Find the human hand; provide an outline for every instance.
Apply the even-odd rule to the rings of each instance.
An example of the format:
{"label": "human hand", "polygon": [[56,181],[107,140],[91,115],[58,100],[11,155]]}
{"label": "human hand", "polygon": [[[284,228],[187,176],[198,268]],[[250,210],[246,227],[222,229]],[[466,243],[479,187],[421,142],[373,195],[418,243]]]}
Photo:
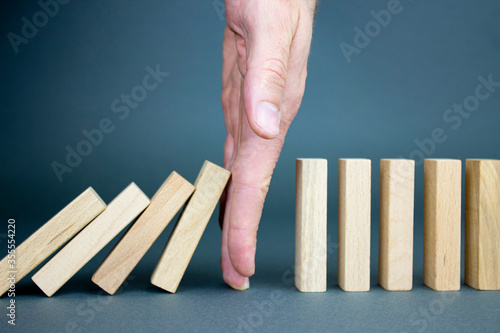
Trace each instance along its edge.
{"label": "human hand", "polygon": [[316,0],[225,0],[227,26],[223,41],[222,102],[227,133],[224,151],[224,167],[232,172],[231,180],[221,200],[220,222],[222,231],[221,267],[225,282],[233,288],[242,290],[249,288],[249,278],[255,271],[256,235],[270,181],[288,130],[299,108],[304,93]]}

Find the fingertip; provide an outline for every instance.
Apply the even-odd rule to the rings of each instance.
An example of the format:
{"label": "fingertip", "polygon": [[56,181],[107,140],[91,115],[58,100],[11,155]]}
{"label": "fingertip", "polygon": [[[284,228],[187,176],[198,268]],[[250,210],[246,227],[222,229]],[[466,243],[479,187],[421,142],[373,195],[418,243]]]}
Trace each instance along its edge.
{"label": "fingertip", "polygon": [[249,278],[247,277],[241,276],[233,267],[229,267],[226,265],[222,264],[221,263],[224,282],[233,289],[238,290],[245,290],[249,288]]}
{"label": "fingertip", "polygon": [[244,280],[244,281],[243,285],[238,286],[226,281],[227,284],[233,289],[241,291],[249,289],[250,286],[249,279],[247,276]]}
{"label": "fingertip", "polygon": [[241,275],[235,269],[232,265],[229,257],[227,251],[223,251],[221,259],[221,266],[223,277],[224,282],[233,289],[238,290],[245,290],[249,288],[249,278]]}
{"label": "fingertip", "polygon": [[233,267],[238,274],[247,277],[254,275],[255,271],[255,260],[256,246],[255,244],[256,240],[256,236],[250,236],[250,238],[246,232],[244,234],[238,230],[230,230],[231,235],[229,238],[229,247],[228,245],[229,258]]}

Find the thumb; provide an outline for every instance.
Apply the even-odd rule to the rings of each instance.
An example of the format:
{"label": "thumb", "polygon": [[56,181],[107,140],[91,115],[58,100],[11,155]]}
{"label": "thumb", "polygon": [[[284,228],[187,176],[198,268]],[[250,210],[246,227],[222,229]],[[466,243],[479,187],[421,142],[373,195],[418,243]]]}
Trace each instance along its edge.
{"label": "thumb", "polygon": [[276,24],[277,20],[267,13],[268,19],[259,20],[259,25],[250,30],[247,43],[246,71],[243,88],[244,104],[249,124],[253,131],[259,136],[265,139],[271,139],[277,137],[280,132],[281,109],[283,94],[286,82],[288,59],[293,36],[293,30],[280,23]]}

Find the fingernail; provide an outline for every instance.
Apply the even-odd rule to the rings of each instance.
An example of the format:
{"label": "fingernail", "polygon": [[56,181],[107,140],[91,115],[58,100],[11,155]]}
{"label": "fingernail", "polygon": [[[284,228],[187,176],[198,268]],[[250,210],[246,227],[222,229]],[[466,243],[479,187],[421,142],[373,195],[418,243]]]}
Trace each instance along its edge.
{"label": "fingernail", "polygon": [[270,103],[266,102],[262,102],[257,106],[256,120],[257,124],[266,131],[273,135],[278,135],[279,133],[280,117],[280,113],[277,107]]}
{"label": "fingernail", "polygon": [[236,290],[240,290],[241,291],[249,289],[249,279],[250,278],[246,277],[242,286],[238,287],[232,284],[228,283],[228,285],[232,288]]}
{"label": "fingernail", "polygon": [[242,290],[246,290],[249,289],[250,283],[249,284],[249,279],[247,276],[245,279],[245,282],[243,286]]}

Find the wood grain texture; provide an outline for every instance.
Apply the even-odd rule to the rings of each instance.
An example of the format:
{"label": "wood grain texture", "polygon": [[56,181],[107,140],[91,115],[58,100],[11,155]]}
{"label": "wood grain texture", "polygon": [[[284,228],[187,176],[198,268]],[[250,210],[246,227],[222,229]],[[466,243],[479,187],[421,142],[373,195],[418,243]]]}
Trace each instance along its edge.
{"label": "wood grain texture", "polygon": [[465,232],[465,283],[473,288],[480,290],[500,290],[500,160],[466,160]]}
{"label": "wood grain texture", "polygon": [[106,205],[95,191],[90,187],[82,193],[16,248],[15,252],[16,258],[16,265],[15,269],[10,268],[7,256],[0,263],[0,295],[4,294],[9,288],[9,284],[8,277],[15,275],[16,283],[34,269],[60,247],[70,239],[90,222],[106,208]]}
{"label": "wood grain texture", "polygon": [[98,285],[104,290],[110,294],[114,294],[168,224],[182,206],[189,198],[194,191],[194,187],[177,173],[173,172],[162,185],[152,198],[149,206],[121,239],[97,270],[92,277],[92,281]]}
{"label": "wood grain texture", "polygon": [[151,277],[152,284],[169,292],[175,293],[207,225],[211,217],[230,176],[230,172],[206,160],[194,184],[196,189],[183,211],[171,235]]}
{"label": "wood grain texture", "polygon": [[327,287],[327,181],[328,167],[326,159],[296,159],[296,223],[295,246],[295,285],[300,292],[325,292]]}
{"label": "wood grain texture", "polygon": [[426,159],[424,163],[424,269],[423,274],[424,284],[435,290],[443,291],[460,290],[460,258],[461,250],[460,246],[461,222],[461,161],[445,159]]}
{"label": "wood grain texture", "polygon": [[345,291],[369,291],[370,287],[370,271],[371,197],[371,161],[367,159],[339,159],[339,166],[338,214],[338,237],[339,241],[338,264],[338,284]]}
{"label": "wood grain texture", "polygon": [[149,205],[150,201],[148,197],[139,189],[135,183],[131,183],[128,187],[121,192],[107,207],[104,211],[77,235],[49,261],[31,278],[45,294],[50,297],[58,290],[89,261],[145,209]]}
{"label": "wood grain texture", "polygon": [[415,164],[414,160],[394,159],[385,159],[380,161],[380,178],[379,249],[378,283],[387,290],[411,290],[413,283],[413,238],[414,216],[414,174]]}

